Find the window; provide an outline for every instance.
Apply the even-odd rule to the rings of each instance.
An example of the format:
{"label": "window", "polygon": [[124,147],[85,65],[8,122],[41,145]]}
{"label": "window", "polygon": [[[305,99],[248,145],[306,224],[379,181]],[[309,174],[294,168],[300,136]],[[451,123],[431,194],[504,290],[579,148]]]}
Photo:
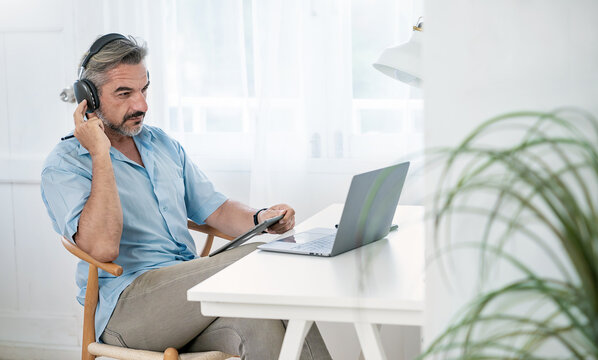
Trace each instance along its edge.
{"label": "window", "polygon": [[293,157],[311,159],[395,159],[406,153],[422,148],[423,99],[419,91],[390,78],[375,70],[372,65],[384,48],[408,40],[411,34],[411,26],[418,17],[413,0],[377,0],[327,1],[188,0],[177,2],[168,14],[173,43],[166,61],[168,70],[168,117],[165,128],[182,142],[192,155],[209,158],[252,159],[256,141],[267,141],[271,148],[293,149]]}

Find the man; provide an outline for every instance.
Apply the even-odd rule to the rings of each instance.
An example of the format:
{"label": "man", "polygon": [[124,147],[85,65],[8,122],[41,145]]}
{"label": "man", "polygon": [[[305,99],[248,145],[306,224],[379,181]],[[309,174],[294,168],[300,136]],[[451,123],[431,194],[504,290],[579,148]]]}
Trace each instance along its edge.
{"label": "man", "polygon": [[[274,233],[282,233],[294,227],[294,209],[282,203],[260,211],[227,198],[216,190],[203,173],[192,163],[182,147],[160,129],[143,124],[148,107],[146,97],[150,82],[144,60],[148,50],[133,39],[121,37],[103,45],[95,55],[85,56],[80,77],[95,84],[99,101],[98,109],[84,117],[89,104],[83,99],[74,112],[74,138],[59,143],[47,158],[42,173],[42,196],[56,231],[74,242],[82,249],[101,262],[113,261],[123,267],[123,275],[116,277],[101,271],[98,310],[96,314],[96,334],[101,341],[112,345],[160,351],[171,346],[186,351],[217,350],[240,356],[244,359],[270,359],[278,357],[285,329],[281,320],[213,318],[201,316],[199,303],[186,301],[186,290],[254,250],[255,244],[245,245],[210,258],[197,258],[195,246],[186,226],[188,217],[198,223],[205,223],[231,236],[237,236],[247,231],[257,223],[284,213],[283,218],[268,230]],[[306,338],[301,359],[326,359],[330,357],[315,325]],[[77,300],[83,305],[86,283],[87,263],[80,262],[77,269],[77,283],[81,290]]]}

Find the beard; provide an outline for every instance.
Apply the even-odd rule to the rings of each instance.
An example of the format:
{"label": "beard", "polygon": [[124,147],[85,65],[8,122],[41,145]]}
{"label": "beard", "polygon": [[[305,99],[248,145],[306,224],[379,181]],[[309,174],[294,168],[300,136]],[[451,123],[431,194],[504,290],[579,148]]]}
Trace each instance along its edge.
{"label": "beard", "polygon": [[[139,111],[133,113],[126,114],[120,124],[116,125],[108,121],[104,116],[103,112],[99,108],[95,112],[97,116],[103,123],[107,127],[120,135],[132,137],[138,135],[141,131],[143,127],[143,119],[146,113]],[[138,128],[131,128],[125,127],[126,121],[130,119],[136,117],[142,117],[140,125]]]}

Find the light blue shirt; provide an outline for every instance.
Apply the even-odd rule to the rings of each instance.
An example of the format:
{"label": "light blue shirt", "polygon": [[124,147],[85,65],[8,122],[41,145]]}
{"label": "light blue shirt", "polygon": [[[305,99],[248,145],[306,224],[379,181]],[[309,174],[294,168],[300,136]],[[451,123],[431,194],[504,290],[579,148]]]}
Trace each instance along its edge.
{"label": "light blue shirt", "polygon": [[[123,267],[123,274],[118,278],[100,269],[99,275],[99,300],[95,318],[96,340],[100,337],[106,326],[122,291],[137,277],[149,270],[177,264],[197,257],[197,252],[192,238],[187,228],[187,218],[201,225],[208,216],[226,201],[226,197],[215,190],[211,182],[191,161],[180,144],[158,128],[145,125],[140,133],[133,138],[140,153],[144,166],[139,166],[112,146],[110,153],[123,213],[123,227],[118,258],[113,262]],[[43,167],[41,179],[41,192],[55,231],[72,241],[77,229],[81,212],[90,194],[92,175],[92,164],[90,154],[75,137],[58,144],[48,157]],[[88,264],[81,260],[77,267],[76,282],[80,289],[77,299],[83,306],[87,282]]]}

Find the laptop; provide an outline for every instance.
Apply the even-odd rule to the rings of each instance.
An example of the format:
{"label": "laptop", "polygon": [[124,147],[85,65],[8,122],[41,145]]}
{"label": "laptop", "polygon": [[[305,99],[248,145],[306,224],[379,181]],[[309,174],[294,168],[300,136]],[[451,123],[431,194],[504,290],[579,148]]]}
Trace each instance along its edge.
{"label": "laptop", "polygon": [[356,175],[353,177],[344,207],[338,229],[316,228],[258,246],[260,250],[298,254],[331,257],[371,243],[384,238],[389,232],[409,166],[409,161],[399,164]]}

